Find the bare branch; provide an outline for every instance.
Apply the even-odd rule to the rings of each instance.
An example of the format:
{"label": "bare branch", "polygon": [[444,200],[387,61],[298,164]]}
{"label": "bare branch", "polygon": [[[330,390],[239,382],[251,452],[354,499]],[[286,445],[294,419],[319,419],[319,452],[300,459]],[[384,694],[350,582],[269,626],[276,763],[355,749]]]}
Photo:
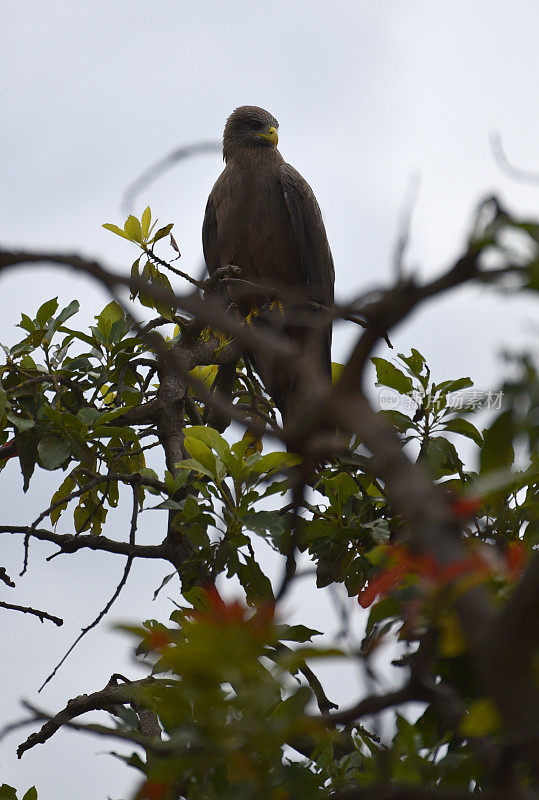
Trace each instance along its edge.
{"label": "bare branch", "polygon": [[220,153],[222,149],[222,144],[217,141],[205,141],[182,146],[174,150],[166,156],[162,158],[147,169],[135,180],[129,185],[124,194],[122,202],[122,210],[126,213],[131,213],[137,195],[178,162],[194,155],[209,153]]}
{"label": "bare branch", "polygon": [[64,621],[60,618],[41,610],[0,601],[0,607],[6,608],[6,609],[18,611],[36,616],[43,622],[46,619],[52,622],[58,626],[62,626]]}
{"label": "bare branch", "polygon": [[40,528],[32,529],[28,526],[0,526],[0,533],[11,533],[28,535],[35,539],[56,544],[63,553],[71,553],[84,549],[106,552],[137,558],[167,559],[167,551],[165,545],[132,545],[127,542],[116,541],[101,535],[94,535],[90,534],[84,535],[61,534],[45,529]]}
{"label": "bare branch", "polygon": [[[62,727],[78,716],[96,710],[112,711],[115,706],[128,704],[139,698],[140,689],[157,685],[169,685],[170,681],[163,679],[156,680],[153,676],[128,683],[121,684],[109,682],[105,688],[91,694],[84,694],[70,700],[64,709],[54,715],[45,714],[27,703],[23,705],[34,713],[34,719],[47,719],[46,724],[37,732],[30,735],[27,740],[18,747],[17,754],[19,758],[28,750],[38,744],[44,743],[49,739]],[[114,736],[114,729],[111,729],[111,735]],[[144,739],[144,747],[147,739]]]}
{"label": "bare branch", "polygon": [[335,712],[323,714],[322,718],[326,724],[336,725],[347,724],[355,721],[363,717],[373,715],[385,709],[413,701],[424,701],[424,697],[419,695],[418,688],[409,683],[397,690],[388,693],[384,695],[373,695],[363,699],[350,708]]}
{"label": "bare branch", "polygon": [[0,567],[0,580],[10,588],[14,588],[16,584],[15,583],[10,577],[7,573],[6,569],[4,567]]}

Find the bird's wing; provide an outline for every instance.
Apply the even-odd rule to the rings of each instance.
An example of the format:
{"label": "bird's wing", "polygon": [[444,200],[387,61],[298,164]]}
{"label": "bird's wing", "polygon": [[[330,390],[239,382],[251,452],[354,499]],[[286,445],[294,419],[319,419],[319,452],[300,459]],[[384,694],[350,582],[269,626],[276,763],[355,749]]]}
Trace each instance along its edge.
{"label": "bird's wing", "polygon": [[[331,308],[333,304],[334,294],[334,269],[333,260],[319,206],[313,191],[303,177],[290,165],[285,163],[280,168],[280,180],[286,202],[290,215],[296,239],[300,252],[304,278],[309,287],[313,300]],[[326,368],[331,375],[331,324],[324,336],[324,349],[326,361]]]}
{"label": "bird's wing", "polygon": [[215,209],[212,198],[213,192],[211,192],[206,207],[202,230],[202,240],[204,257],[208,271],[210,275],[220,266],[219,259],[217,235],[217,221]]}

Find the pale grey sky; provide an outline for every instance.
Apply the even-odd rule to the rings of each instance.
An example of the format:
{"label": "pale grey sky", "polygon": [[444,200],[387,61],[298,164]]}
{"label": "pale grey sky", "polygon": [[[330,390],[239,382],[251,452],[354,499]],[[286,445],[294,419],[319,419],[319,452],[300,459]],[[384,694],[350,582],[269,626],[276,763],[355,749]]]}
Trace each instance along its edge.
{"label": "pale grey sky", "polygon": [[[512,159],[525,167],[539,168],[537,98],[539,6],[532,0],[459,0],[311,1],[275,0],[271,3],[162,0],[125,0],[64,3],[57,0],[0,1],[2,40],[0,80],[1,240],[6,246],[78,251],[127,270],[134,256],[130,246],[99,227],[106,221],[119,222],[121,192],[144,168],[182,143],[220,138],[226,116],[239,104],[266,106],[280,121],[280,152],[311,182],[322,208],[336,264],[336,294],[340,300],[390,280],[392,252],[400,209],[412,173],[421,172],[421,186],[413,222],[410,261],[425,277],[445,267],[460,253],[476,201],[485,194],[497,190],[510,208],[525,216],[537,212],[537,187],[516,184],[499,172],[488,145],[489,131],[498,130]],[[44,568],[41,563],[49,548],[33,547],[30,572],[8,599],[68,615],[61,630],[18,615],[3,613],[2,681],[2,717],[16,718],[21,695],[35,700],[35,689],[80,628],[94,616],[115,586],[124,562],[87,555],[57,559]],[[503,343],[530,343],[536,312],[529,301],[468,287],[424,308],[392,335],[395,351],[422,350],[439,378],[470,375],[482,389],[494,388],[501,371],[496,355]],[[11,736],[0,747],[0,780],[24,790],[35,781],[40,799],[125,797],[134,777],[111,757],[94,755],[109,748],[106,743],[67,733],[15,761],[12,750],[21,737]],[[179,165],[140,196],[138,213],[148,204],[163,222],[174,221],[184,269],[197,274],[201,259],[200,229],[206,197],[223,164],[218,155],[205,155]],[[20,269],[0,279],[0,340],[12,343],[21,310],[33,314],[42,301],[58,294],[65,304],[76,296],[83,305],[81,319],[89,320],[109,300],[91,283],[55,269]],[[129,670],[124,642],[106,626],[83,642],[38,703],[53,711],[75,694],[103,686],[112,672]],[[1,476],[0,494],[5,522],[28,522],[47,504],[52,490],[50,476],[38,477],[28,496],[22,496],[15,462]],[[169,614],[167,598],[152,606],[150,596],[166,570],[156,565],[138,567],[111,620]],[[289,608],[308,625],[335,627],[330,605],[303,603],[304,590],[296,592]],[[3,538],[3,564],[16,576],[20,562],[20,543]],[[334,360],[344,360],[354,332],[344,326],[335,332]],[[333,694],[344,703],[355,689],[335,685]],[[157,518],[146,521],[144,537],[152,539]]]}

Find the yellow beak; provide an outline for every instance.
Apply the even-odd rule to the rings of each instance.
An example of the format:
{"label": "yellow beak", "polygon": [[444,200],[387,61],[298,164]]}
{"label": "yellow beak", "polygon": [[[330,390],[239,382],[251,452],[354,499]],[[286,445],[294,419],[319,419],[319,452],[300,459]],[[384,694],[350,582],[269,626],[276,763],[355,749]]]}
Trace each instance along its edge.
{"label": "yellow beak", "polygon": [[270,126],[266,131],[262,133],[258,133],[257,135],[268,140],[277,146],[278,142],[278,135],[277,130],[274,126]]}

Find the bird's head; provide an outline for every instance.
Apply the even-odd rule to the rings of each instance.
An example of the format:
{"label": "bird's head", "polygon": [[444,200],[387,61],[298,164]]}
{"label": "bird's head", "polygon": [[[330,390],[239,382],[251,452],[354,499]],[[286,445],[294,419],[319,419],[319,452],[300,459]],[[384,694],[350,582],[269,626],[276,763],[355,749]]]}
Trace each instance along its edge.
{"label": "bird's head", "polygon": [[236,109],[227,119],[223,139],[223,155],[226,161],[235,152],[246,149],[261,148],[275,148],[278,143],[278,121],[267,111],[257,106],[243,106]]}

